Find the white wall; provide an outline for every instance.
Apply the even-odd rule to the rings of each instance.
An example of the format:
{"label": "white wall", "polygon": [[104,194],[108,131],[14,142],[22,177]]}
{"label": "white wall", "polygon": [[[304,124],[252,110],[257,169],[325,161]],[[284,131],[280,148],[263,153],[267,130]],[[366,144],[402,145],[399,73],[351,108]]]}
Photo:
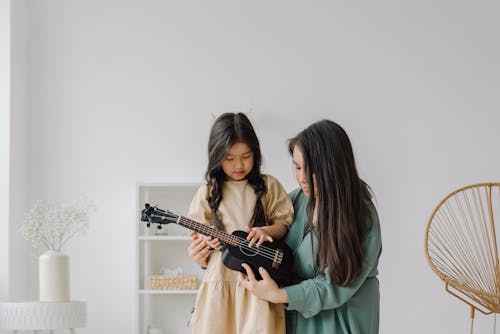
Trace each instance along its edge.
{"label": "white wall", "polygon": [[10,47],[11,39],[10,18],[11,14],[10,0],[0,0],[0,50],[5,50],[0,53],[0,86],[0,300],[5,300],[9,298],[9,192],[10,132]]}
{"label": "white wall", "polygon": [[[24,240],[19,232],[19,228],[29,204],[27,192],[27,172],[28,168],[26,155],[28,149],[26,128],[27,124],[27,106],[29,99],[28,92],[26,46],[27,42],[26,29],[26,0],[17,0],[12,2],[12,36],[16,36],[11,41],[12,54],[16,56],[11,58],[11,120],[10,124],[11,138],[10,167],[10,179],[11,183],[10,194],[10,260],[9,271],[12,278],[10,286],[10,300],[17,300],[38,299],[37,286],[33,284],[37,274],[37,265],[38,253],[30,247],[29,243]],[[25,254],[24,258],[17,256],[17,254]]]}
{"label": "white wall", "polygon": [[[295,186],[285,140],[310,123],[325,117],[342,123],[352,138],[361,174],[376,192],[381,218],[384,248],[380,266],[382,302],[381,333],[466,333],[468,329],[468,308],[445,293],[439,280],[429,268],[423,255],[423,236],[428,217],[437,202],[454,188],[474,182],[499,180],[500,160],[498,153],[500,108],[500,44],[499,1],[372,1],[356,2],[182,1],[45,1],[29,1],[12,16],[24,22],[26,36],[14,34],[13,39],[26,38],[25,85],[26,92],[25,141],[13,149],[26,149],[26,178],[16,180],[27,185],[23,206],[36,198],[68,200],[86,196],[98,203],[89,234],[72,241],[66,251],[71,255],[72,298],[88,300],[89,327],[81,333],[134,333],[134,279],[135,182],[201,182],[206,160],[205,153],[211,113],[248,110],[253,104],[254,119],[265,157],[265,171],[278,176],[288,190]],[[478,316],[477,325],[489,328],[492,319]],[[36,276],[22,287],[35,292]],[[18,258],[25,262],[29,254]]]}

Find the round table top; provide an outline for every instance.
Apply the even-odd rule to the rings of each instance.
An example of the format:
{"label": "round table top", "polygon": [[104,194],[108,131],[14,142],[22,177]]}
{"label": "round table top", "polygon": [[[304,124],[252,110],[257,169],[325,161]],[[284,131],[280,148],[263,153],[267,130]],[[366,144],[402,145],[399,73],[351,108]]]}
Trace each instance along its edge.
{"label": "round table top", "polygon": [[0,329],[17,330],[41,330],[60,329],[81,328],[86,326],[87,317],[86,306],[86,302],[80,301],[58,302],[44,302],[31,301],[27,302],[0,302]]}

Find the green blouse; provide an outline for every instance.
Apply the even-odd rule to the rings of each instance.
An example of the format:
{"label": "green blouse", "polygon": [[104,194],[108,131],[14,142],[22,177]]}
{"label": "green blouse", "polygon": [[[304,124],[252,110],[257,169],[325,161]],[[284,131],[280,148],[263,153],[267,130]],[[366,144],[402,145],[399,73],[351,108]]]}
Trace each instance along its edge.
{"label": "green blouse", "polygon": [[377,213],[374,207],[370,202],[371,222],[371,227],[363,243],[365,254],[365,263],[360,276],[350,285],[346,287],[338,286],[332,281],[327,267],[324,275],[319,273],[315,261],[318,243],[317,237],[313,234],[314,241],[312,246],[310,232],[307,228],[307,214],[306,209],[308,199],[301,189],[296,189],[290,195],[295,209],[295,219],[286,237],[286,241],[294,251],[294,272],[304,280],[297,284],[285,287],[289,301],[286,306],[287,334],[322,333],[347,334],[374,334],[379,332],[379,283],[377,277],[378,272],[377,267],[382,248],[380,228]]}

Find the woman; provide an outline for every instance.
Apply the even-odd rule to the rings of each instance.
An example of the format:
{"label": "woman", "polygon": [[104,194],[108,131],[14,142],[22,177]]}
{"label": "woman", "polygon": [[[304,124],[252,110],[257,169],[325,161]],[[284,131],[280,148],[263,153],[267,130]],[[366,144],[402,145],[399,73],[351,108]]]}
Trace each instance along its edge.
{"label": "woman", "polygon": [[379,287],[377,267],[382,245],[378,217],[371,199],[369,188],[358,176],[351,144],[345,131],[333,121],[324,120],[311,125],[289,141],[289,151],[292,156],[299,188],[290,194],[294,207],[295,219],[286,238],[287,242],[295,252],[294,269],[301,283],[279,288],[263,268],[258,268],[263,280],[257,281],[251,269],[246,264],[247,277],[240,273],[240,284],[259,297],[272,303],[284,303],[287,310],[287,333],[357,333],[361,334],[378,333],[379,323]]}

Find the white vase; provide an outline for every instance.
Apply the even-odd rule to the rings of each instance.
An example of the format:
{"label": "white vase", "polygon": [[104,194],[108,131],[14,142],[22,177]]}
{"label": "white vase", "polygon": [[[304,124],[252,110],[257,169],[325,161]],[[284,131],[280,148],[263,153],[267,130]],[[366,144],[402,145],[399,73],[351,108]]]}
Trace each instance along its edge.
{"label": "white vase", "polygon": [[69,257],[64,253],[48,250],[48,251],[39,256],[39,296],[40,302],[65,302],[70,301],[70,290],[69,267]]}

